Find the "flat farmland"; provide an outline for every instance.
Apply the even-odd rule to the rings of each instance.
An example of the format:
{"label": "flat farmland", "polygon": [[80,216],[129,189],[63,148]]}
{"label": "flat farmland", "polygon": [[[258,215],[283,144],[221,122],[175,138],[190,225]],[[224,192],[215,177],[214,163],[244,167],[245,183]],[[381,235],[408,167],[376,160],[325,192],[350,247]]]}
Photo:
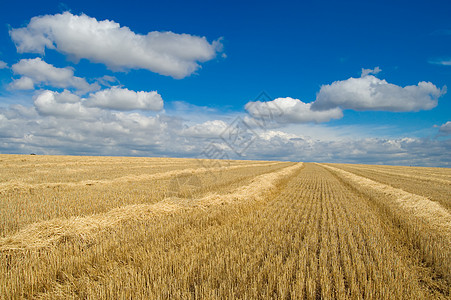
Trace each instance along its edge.
{"label": "flat farmland", "polygon": [[2,299],[26,298],[35,299],[450,299],[451,280],[451,170],[443,168],[426,168],[258,161],[232,161],[161,158],[86,157],[0,155],[0,294]]}

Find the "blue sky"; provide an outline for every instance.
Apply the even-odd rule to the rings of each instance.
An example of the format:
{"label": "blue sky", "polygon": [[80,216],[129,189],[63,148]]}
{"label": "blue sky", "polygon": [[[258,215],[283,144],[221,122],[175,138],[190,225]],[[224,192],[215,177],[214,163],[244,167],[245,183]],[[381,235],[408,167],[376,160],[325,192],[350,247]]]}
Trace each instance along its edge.
{"label": "blue sky", "polygon": [[[451,4],[447,1],[386,1],[367,3],[363,1],[290,1],[230,1],[223,3],[208,1],[173,1],[169,2],[139,1],[118,2],[84,1],[27,1],[0,4],[0,107],[0,153],[209,157],[205,150],[215,148],[217,156],[247,159],[266,159],[435,166],[450,166],[451,96],[445,86],[451,86]],[[247,131],[237,138],[252,141],[239,145],[231,144],[231,132],[236,124]],[[263,90],[271,98],[257,98]]]}

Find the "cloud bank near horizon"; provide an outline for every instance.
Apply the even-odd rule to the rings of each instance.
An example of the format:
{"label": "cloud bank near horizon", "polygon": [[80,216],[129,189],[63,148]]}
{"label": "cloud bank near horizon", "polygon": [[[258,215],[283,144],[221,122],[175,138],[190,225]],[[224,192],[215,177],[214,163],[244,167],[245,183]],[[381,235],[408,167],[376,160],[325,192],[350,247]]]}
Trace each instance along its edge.
{"label": "cloud bank near horizon", "polygon": [[[3,153],[20,153],[88,155],[159,156],[203,158],[216,158],[205,156],[206,150],[213,145],[220,149],[225,149],[226,158],[235,159],[254,159],[383,164],[434,166],[451,166],[449,159],[448,150],[451,146],[451,139],[437,140],[426,138],[389,138],[347,137],[328,139],[319,139],[300,134],[287,133],[278,129],[271,129],[256,131],[247,128],[247,136],[256,137],[240,157],[230,147],[228,141],[220,137],[224,131],[233,131],[228,120],[212,120],[186,127],[186,121],[181,117],[162,113],[150,117],[138,112],[126,112],[95,108],[85,108],[77,102],[68,100],[69,95],[54,94],[50,102],[45,102],[43,97],[36,100],[33,108],[17,105],[0,109],[0,147]],[[330,133],[334,135],[334,129],[329,127]]]}

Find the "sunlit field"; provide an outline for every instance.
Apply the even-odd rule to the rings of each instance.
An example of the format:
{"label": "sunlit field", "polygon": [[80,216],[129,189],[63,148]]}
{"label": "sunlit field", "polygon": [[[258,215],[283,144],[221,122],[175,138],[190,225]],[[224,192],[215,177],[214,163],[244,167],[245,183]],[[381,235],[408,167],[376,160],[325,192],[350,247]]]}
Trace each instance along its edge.
{"label": "sunlit field", "polygon": [[371,299],[449,299],[451,282],[451,169],[433,168],[257,161],[100,157],[0,155],[0,294],[2,299],[30,298],[43,299]]}

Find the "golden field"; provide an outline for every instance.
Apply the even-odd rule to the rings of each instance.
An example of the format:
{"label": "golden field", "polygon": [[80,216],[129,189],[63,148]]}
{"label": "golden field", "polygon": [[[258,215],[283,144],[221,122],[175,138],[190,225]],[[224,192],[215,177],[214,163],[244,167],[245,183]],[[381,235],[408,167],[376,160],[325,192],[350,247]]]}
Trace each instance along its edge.
{"label": "golden field", "polygon": [[216,161],[188,159],[0,155],[0,299],[318,299],[450,299],[451,287],[451,169],[431,168],[256,161]]}

